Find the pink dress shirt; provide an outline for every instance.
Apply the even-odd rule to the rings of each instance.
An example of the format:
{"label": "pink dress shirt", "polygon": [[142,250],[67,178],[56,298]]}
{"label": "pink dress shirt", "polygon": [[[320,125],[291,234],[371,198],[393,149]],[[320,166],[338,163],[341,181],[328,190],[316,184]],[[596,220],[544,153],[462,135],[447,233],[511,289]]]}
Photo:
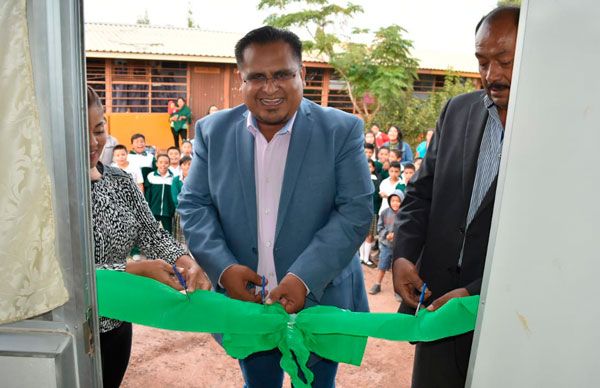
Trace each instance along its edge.
{"label": "pink dress shirt", "polygon": [[255,139],[255,149],[254,162],[257,208],[258,267],[256,272],[261,276],[265,276],[268,282],[266,287],[267,293],[278,285],[274,255],[274,244],[278,211],[292,129],[296,114],[290,119],[282,129],[278,131],[269,143],[259,130],[250,111],[247,119],[247,128]]}

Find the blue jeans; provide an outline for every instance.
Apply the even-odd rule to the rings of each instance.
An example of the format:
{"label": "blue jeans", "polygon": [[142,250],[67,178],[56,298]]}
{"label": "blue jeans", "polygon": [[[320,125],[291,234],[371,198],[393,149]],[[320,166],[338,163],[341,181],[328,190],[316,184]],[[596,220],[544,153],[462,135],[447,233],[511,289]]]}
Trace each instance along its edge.
{"label": "blue jeans", "polygon": [[379,270],[386,271],[390,269],[392,264],[392,248],[380,242],[380,248],[378,268]]}
{"label": "blue jeans", "polygon": [[[279,363],[281,358],[281,353],[277,348],[272,350],[255,353],[242,360],[239,361],[245,383],[244,388],[275,388],[282,387],[284,375]],[[335,387],[335,379],[337,371],[338,363],[324,359],[320,359],[308,368],[314,373],[313,388],[331,388]],[[300,372],[300,377],[304,380],[304,376]]]}

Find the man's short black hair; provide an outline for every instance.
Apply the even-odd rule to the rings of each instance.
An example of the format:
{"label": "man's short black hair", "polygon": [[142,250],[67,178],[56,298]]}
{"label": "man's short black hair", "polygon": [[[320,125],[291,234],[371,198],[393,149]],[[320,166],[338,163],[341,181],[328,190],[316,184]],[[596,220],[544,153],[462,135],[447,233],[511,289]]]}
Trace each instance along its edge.
{"label": "man's short black hair", "polygon": [[269,26],[263,26],[249,32],[235,44],[235,55],[238,68],[242,66],[244,59],[244,52],[246,48],[252,44],[257,44],[262,45],[279,41],[287,43],[291,48],[294,55],[300,64],[302,63],[302,43],[297,35],[289,31]]}
{"label": "man's short black hair", "polygon": [[502,17],[506,15],[512,15],[514,22],[515,28],[518,28],[520,12],[520,7],[516,6],[500,6],[491,11],[486,15],[481,18],[476,27],[475,31],[476,35],[480,27],[485,23],[491,23]]}
{"label": "man's short black hair", "polygon": [[375,151],[375,145],[370,143],[365,143],[364,147],[365,149],[369,149]]}
{"label": "man's short black hair", "polygon": [[170,146],[167,150],[167,153],[172,150],[176,150],[176,151],[180,152],[179,148],[178,148],[174,146]]}
{"label": "man's short black hair", "polygon": [[133,141],[139,138],[141,138],[145,141],[146,140],[144,135],[140,133],[136,133],[131,136],[131,143],[133,143]]}

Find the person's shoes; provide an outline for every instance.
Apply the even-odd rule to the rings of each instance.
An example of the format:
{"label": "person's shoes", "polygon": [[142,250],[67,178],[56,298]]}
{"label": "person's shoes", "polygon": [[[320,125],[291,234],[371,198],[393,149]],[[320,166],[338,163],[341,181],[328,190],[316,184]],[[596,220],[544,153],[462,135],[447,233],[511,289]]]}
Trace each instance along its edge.
{"label": "person's shoes", "polygon": [[361,263],[371,268],[373,268],[375,264],[369,259],[367,260],[361,260]]}
{"label": "person's shoes", "polygon": [[381,293],[381,285],[379,284],[374,284],[369,291],[370,294],[374,295],[379,293],[380,291]]}
{"label": "person's shoes", "polygon": [[402,302],[402,298],[401,297],[398,293],[394,293],[394,296],[396,301],[401,303]]}

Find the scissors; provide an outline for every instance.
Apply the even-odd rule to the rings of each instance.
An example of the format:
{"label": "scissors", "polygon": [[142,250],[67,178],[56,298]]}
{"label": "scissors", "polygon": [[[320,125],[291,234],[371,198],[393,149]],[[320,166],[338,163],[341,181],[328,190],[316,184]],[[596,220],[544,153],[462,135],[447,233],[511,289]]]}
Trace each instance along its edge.
{"label": "scissors", "polygon": [[173,264],[172,267],[175,274],[181,286],[183,287],[184,291],[185,294],[188,300],[189,303],[190,299],[189,295],[187,291],[187,285],[185,279],[182,275],[177,268],[175,264]]}
{"label": "scissors", "polygon": [[422,304],[423,303],[425,294],[427,287],[426,283],[424,282],[422,286],[418,304],[416,308],[415,315],[416,317]]}

